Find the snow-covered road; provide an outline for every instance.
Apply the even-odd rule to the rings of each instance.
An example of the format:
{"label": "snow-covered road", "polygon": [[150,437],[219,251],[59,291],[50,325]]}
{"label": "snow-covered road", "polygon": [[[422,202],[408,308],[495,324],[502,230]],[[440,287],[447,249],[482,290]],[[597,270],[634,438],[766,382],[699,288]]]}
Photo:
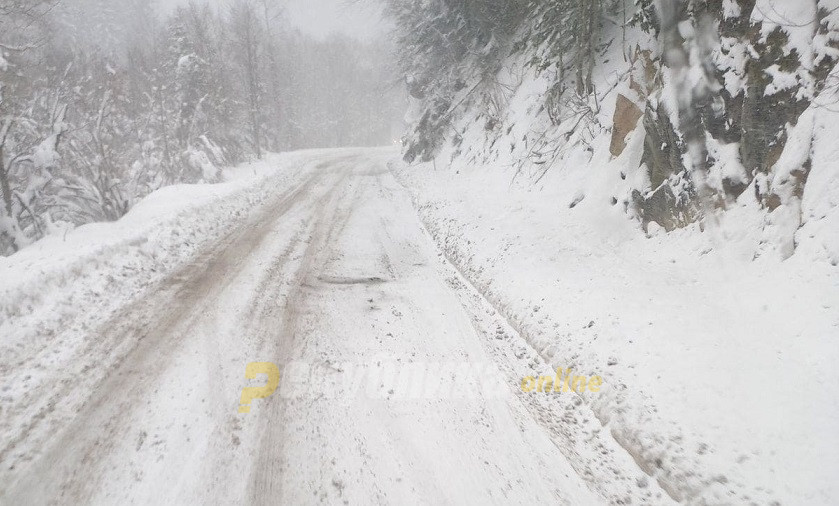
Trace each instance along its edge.
{"label": "snow-covered road", "polygon": [[[346,151],[315,162],[235,228],[222,235],[185,266],[166,276],[159,288],[132,300],[84,336],[88,367],[50,387],[49,402],[30,422],[2,435],[0,451],[0,503],[5,504],[343,504],[429,504],[542,503],[547,504],[666,503],[671,500],[634,462],[575,395],[523,393],[520,379],[535,370],[551,373],[538,355],[440,253],[417,218],[409,196],[387,169],[388,151]],[[249,362],[272,362],[282,369],[282,385],[270,398],[254,401],[250,414],[237,413],[242,388],[264,384],[243,378]],[[17,416],[26,409],[13,405],[1,413]]]}

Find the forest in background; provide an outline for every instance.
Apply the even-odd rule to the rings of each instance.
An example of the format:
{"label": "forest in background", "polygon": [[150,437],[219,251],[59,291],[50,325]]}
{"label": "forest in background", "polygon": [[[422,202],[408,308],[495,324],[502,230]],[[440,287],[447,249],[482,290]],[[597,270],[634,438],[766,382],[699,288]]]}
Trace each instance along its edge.
{"label": "forest in background", "polygon": [[149,0],[0,0],[0,254],[8,255],[46,235],[86,223],[119,219],[141,198],[164,185],[219,181],[221,167],[261,156],[266,152],[316,147],[391,145],[405,110],[401,84],[393,82],[388,48],[382,44],[364,43],[339,34],[320,41],[289,26],[278,3],[265,0],[237,0],[221,10],[213,8],[205,1],[194,1],[161,17]]}

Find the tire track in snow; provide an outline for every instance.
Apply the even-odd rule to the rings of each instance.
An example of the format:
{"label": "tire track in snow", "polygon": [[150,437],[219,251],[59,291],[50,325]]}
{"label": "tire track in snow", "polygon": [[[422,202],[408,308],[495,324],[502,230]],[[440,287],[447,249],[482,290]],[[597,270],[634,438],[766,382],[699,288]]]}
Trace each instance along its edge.
{"label": "tire track in snow", "polygon": [[[646,503],[653,500],[662,505],[680,501],[670,485],[642,466],[635,452],[612,433],[607,424],[589,405],[586,398],[574,392],[574,402],[566,403],[567,397],[560,398],[540,397],[533,393],[525,393],[517,389],[516,393],[536,421],[550,434],[553,441],[581,476],[591,484],[592,488],[609,500],[611,504],[625,504],[627,499],[634,503],[633,499]],[[410,196],[410,192],[394,173],[394,179],[414,204],[417,219],[427,237],[445,262],[445,269],[455,276],[450,285],[463,301],[464,307],[472,316],[476,331],[483,336],[487,346],[505,370],[512,382],[517,382],[529,375],[556,375],[550,365],[551,360],[533,347],[532,342],[504,309],[496,306],[460,267],[457,261],[438,242]],[[519,350],[513,350],[509,344],[496,345],[493,330],[502,329],[506,340],[519,341]],[[631,467],[655,481],[653,487],[627,474],[627,462],[632,463]],[[615,449],[621,450],[628,459],[620,458],[620,464],[608,458]],[[663,492],[667,496],[654,499],[654,492]],[[596,420],[597,426],[592,428],[589,420]],[[562,413],[558,423],[556,413]],[[579,433],[587,425],[587,432]],[[609,435],[606,439],[602,436],[603,432]]]}
{"label": "tire track in snow", "polygon": [[[135,302],[115,314],[100,330],[98,338],[89,339],[84,354],[91,363],[82,370],[91,373],[64,381],[47,397],[47,401],[23,432],[0,452],[0,462],[12,462],[4,471],[2,482],[12,486],[0,492],[0,497],[18,503],[31,494],[45,499],[56,493],[62,500],[85,501],[97,488],[99,477],[94,473],[78,477],[78,463],[88,469],[111,449],[114,442],[119,440],[124,417],[154,378],[169,367],[174,348],[189,337],[189,331],[218,297],[233,281],[250,253],[262,245],[269,230],[312,191],[316,180],[322,176],[316,167],[315,172],[295,187],[274,199],[245,226],[234,230],[196,260],[165,279],[159,291]],[[13,455],[15,448],[25,441],[27,448],[47,447],[41,452]],[[83,399],[70,397],[73,391],[90,392],[90,397]],[[60,475],[44,483],[43,476]]]}
{"label": "tire track in snow", "polygon": [[[342,175],[331,187],[325,198],[325,204],[320,206],[313,221],[310,237],[302,254],[302,259],[290,282],[291,289],[283,308],[281,322],[278,326],[280,339],[274,352],[273,361],[278,364],[287,364],[293,347],[305,343],[297,343],[296,338],[299,333],[299,320],[306,302],[306,294],[318,277],[318,265],[326,261],[322,257],[329,252],[328,247],[336,231],[343,229],[357,200],[357,190],[348,202],[341,203],[347,191],[346,184],[350,177],[350,172],[344,168]],[[248,482],[249,504],[275,504],[278,497],[283,497],[282,482],[279,478],[284,474],[288,465],[284,460],[285,433],[278,421],[282,420],[286,410],[285,400],[273,399],[261,414],[262,435],[260,439],[252,473]]]}

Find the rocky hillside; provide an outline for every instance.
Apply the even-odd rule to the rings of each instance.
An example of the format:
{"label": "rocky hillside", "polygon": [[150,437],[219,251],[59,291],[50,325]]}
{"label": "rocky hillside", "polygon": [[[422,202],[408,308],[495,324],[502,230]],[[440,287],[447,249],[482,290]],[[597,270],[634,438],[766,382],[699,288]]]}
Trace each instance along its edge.
{"label": "rocky hillside", "polygon": [[[588,166],[588,181],[568,180],[567,184],[579,186],[579,195],[569,203],[570,209],[587,197],[597,199],[605,206],[620,206],[648,235],[689,227],[748,237],[750,254],[789,257],[801,248],[835,265],[839,264],[839,175],[834,154],[837,92],[835,68],[839,54],[839,3],[835,0],[718,0],[679,2],[603,0],[589,2],[492,0],[487,2],[393,1],[390,11],[401,31],[402,64],[414,103],[411,132],[405,139],[406,161],[434,161],[438,165],[508,167],[512,177],[541,184],[546,173]],[[591,179],[604,180],[592,189]]]}

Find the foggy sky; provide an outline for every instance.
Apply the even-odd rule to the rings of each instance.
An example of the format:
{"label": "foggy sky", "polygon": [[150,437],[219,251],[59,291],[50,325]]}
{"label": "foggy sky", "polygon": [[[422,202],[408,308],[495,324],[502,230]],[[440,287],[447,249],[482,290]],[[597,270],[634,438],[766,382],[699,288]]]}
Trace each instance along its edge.
{"label": "foggy sky", "polygon": [[[285,7],[287,16],[291,22],[302,30],[315,36],[322,38],[334,32],[344,33],[365,40],[371,40],[384,33],[386,29],[382,22],[379,10],[379,0],[275,0]],[[162,12],[167,12],[178,5],[186,3],[190,0],[156,0]],[[211,3],[221,7],[227,4],[227,0],[210,0]]]}

